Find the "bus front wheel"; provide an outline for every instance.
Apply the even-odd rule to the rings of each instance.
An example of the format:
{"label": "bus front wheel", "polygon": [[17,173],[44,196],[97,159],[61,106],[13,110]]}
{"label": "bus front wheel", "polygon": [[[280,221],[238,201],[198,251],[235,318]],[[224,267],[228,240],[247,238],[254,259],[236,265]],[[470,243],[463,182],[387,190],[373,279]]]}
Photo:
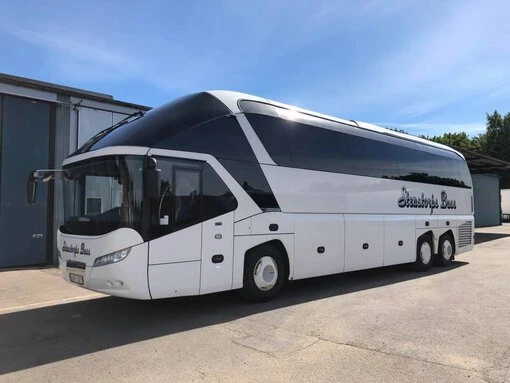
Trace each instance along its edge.
{"label": "bus front wheel", "polygon": [[244,272],[242,293],[245,299],[252,302],[264,302],[274,299],[282,290],[286,276],[285,263],[281,254],[272,246],[262,246],[247,253],[245,261],[245,267]]}

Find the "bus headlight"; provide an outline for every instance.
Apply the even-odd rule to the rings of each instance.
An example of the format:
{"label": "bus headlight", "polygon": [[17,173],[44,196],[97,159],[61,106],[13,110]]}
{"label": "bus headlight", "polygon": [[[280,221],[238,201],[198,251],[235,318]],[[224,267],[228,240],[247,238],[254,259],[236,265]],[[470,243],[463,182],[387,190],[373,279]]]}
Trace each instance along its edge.
{"label": "bus headlight", "polygon": [[96,258],[93,265],[93,267],[106,265],[119,262],[126,258],[129,255],[131,248],[127,248]]}

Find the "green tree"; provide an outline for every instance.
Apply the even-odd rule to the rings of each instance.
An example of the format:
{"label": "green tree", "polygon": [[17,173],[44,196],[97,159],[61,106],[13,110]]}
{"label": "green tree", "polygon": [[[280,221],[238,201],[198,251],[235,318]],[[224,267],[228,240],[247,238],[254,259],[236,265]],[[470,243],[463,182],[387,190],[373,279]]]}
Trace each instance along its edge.
{"label": "green tree", "polygon": [[472,138],[471,141],[471,146],[472,150],[481,154],[486,153],[487,141],[487,137],[485,133],[481,134],[477,136]]}
{"label": "green tree", "polygon": [[[491,114],[487,114],[487,125],[486,140],[484,146],[483,153],[492,157],[500,159],[505,161],[510,162],[510,112],[503,116],[496,111]],[[510,170],[501,175],[501,188],[510,188]]]}
{"label": "green tree", "polygon": [[430,139],[436,142],[450,146],[455,146],[468,149],[471,149],[471,140],[469,136],[464,132],[459,133],[446,133],[442,136],[435,136]]}
{"label": "green tree", "polygon": [[490,156],[504,160],[510,161],[510,113],[507,113],[504,117],[496,111],[491,114],[487,114],[487,121],[486,144],[485,153]]}

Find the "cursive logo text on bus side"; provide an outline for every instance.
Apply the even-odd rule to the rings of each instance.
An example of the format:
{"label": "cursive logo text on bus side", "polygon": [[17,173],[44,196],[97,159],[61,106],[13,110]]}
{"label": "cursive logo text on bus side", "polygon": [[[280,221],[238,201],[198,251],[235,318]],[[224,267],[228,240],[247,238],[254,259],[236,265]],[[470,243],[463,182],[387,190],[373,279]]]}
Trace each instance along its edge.
{"label": "cursive logo text on bus side", "polygon": [[453,199],[449,199],[445,190],[441,191],[441,195],[439,200],[433,193],[430,197],[426,197],[424,193],[421,193],[421,196],[411,196],[409,192],[405,186],[402,189],[402,193],[398,200],[398,206],[401,208],[430,208],[432,213],[434,209],[440,208],[441,209],[456,209],[456,201]]}

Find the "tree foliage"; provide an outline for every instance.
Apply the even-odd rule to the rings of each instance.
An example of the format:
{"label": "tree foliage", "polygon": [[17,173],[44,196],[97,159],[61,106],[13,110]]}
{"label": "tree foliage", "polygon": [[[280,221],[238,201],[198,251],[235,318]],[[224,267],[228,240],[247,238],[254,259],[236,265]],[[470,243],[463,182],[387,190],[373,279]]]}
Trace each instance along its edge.
{"label": "tree foliage", "polygon": [[[485,155],[510,162],[510,112],[503,116],[499,112],[495,111],[487,114],[486,132],[475,137],[469,137],[465,132],[455,133],[446,133],[441,136],[435,136],[431,137],[425,136],[420,137],[436,142],[450,146],[455,146],[463,148]],[[510,188],[510,172],[501,173],[501,188]]]}

